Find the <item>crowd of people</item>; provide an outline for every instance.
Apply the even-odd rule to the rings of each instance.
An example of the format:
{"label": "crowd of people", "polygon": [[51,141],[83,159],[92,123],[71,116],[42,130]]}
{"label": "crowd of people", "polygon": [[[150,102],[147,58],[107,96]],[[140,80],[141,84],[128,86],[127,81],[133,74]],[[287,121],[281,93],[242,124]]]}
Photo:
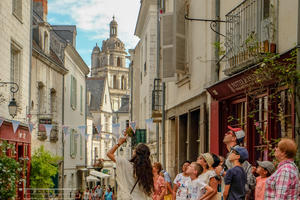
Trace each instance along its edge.
{"label": "crowd of people", "polygon": [[299,171],[293,160],[296,156],[297,146],[294,140],[286,138],[282,138],[276,146],[275,151],[276,166],[270,161],[257,161],[257,166],[253,166],[248,162],[249,156],[247,149],[242,146],[245,135],[244,130],[237,128],[233,128],[229,126],[228,131],[225,135],[223,141],[228,151],[226,158],[208,152],[200,154],[196,161],[185,161],[182,165],[182,173],[177,174],[173,182],[168,173],[162,169],[162,165],[158,162],[151,164],[149,148],[144,144],[137,145],[132,157],[129,161],[121,157],[115,157],[114,154],[118,147],[126,141],[127,136],[121,137],[116,145],[106,154],[112,161],[116,162],[118,188],[118,200],[139,200],[143,199],[164,200],[244,200],[259,200],[263,199],[270,200],[293,200],[300,199],[300,194]]}
{"label": "crowd of people", "polygon": [[101,185],[98,184],[96,187],[91,189],[91,191],[88,187],[84,192],[77,191],[75,195],[75,200],[113,200],[114,193],[112,188],[110,186],[106,187],[104,184],[101,188]]}

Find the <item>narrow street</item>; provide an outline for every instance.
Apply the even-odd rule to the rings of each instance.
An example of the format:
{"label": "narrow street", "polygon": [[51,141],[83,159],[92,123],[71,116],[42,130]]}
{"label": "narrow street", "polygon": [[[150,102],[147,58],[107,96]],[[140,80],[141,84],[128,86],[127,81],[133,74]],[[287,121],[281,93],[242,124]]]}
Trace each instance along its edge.
{"label": "narrow street", "polygon": [[300,199],[300,147],[300,0],[239,0],[235,1],[163,0],[108,0],[77,0],[0,0],[0,199],[13,199],[18,200],[33,199],[131,200],[151,199],[156,200],[243,199],[247,200],[274,199]]}

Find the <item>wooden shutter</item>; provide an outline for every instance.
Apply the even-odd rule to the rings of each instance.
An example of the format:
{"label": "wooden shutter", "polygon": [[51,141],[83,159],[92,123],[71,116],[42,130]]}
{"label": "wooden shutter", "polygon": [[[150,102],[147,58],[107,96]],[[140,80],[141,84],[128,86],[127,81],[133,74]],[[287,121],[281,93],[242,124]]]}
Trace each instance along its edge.
{"label": "wooden shutter", "polygon": [[77,149],[78,143],[77,138],[78,140],[78,135],[76,132],[76,135],[74,137],[74,157],[76,157],[77,153]]}
{"label": "wooden shutter", "polygon": [[74,109],[75,110],[77,106],[77,81],[75,77],[71,75],[71,90],[70,88],[71,93],[70,98],[70,102],[72,109]]}
{"label": "wooden shutter", "polygon": [[74,136],[73,130],[72,129],[70,136],[69,135],[70,141],[70,156],[73,157],[73,152],[74,144],[73,142],[74,138],[73,140]]}
{"label": "wooden shutter", "polygon": [[174,50],[175,60],[176,72],[184,72],[186,60],[186,49],[185,30],[185,17],[184,19],[185,11],[185,1],[183,0],[174,0],[174,10],[175,12],[173,17],[174,21],[173,20],[175,34],[174,39],[175,37]]}
{"label": "wooden shutter", "polygon": [[76,110],[77,107],[77,81],[75,77],[74,78],[74,92],[75,90],[74,95],[74,106]]}
{"label": "wooden shutter", "polygon": [[175,76],[174,54],[174,46],[173,27],[173,14],[171,13],[166,13],[161,16],[161,50],[162,60],[163,78],[170,78]]}
{"label": "wooden shutter", "polygon": [[83,88],[84,87],[80,86],[80,111],[82,114],[83,110]]}
{"label": "wooden shutter", "polygon": [[71,79],[70,92],[70,105],[73,109],[73,91],[74,93],[73,88],[73,83],[74,85],[73,81],[73,77],[71,74]]}
{"label": "wooden shutter", "polygon": [[80,133],[80,156],[81,160],[83,156],[82,141],[82,135]]}

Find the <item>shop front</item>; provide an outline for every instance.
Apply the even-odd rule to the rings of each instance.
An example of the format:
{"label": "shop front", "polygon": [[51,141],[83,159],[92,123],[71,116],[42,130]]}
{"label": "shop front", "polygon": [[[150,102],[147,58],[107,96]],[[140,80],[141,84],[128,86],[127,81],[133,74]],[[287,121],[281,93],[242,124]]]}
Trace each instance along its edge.
{"label": "shop front", "polygon": [[19,162],[23,170],[20,172],[19,177],[20,177],[16,184],[17,195],[16,199],[21,200],[26,198],[30,198],[30,193],[26,193],[26,188],[29,188],[30,167],[31,157],[30,151],[31,145],[31,136],[27,126],[23,124],[19,125],[15,133],[13,129],[13,122],[8,120],[4,120],[0,128],[0,142],[5,141],[12,145],[12,148],[7,150],[7,156],[13,158]]}
{"label": "shop front", "polygon": [[283,137],[295,138],[294,104],[294,100],[287,86],[278,86],[277,82],[272,79],[261,84],[257,83],[256,75],[255,71],[258,65],[256,65],[240,73],[234,75],[211,86],[206,90],[212,95],[210,122],[210,151],[217,154],[225,156],[227,152],[226,148],[223,142],[224,135],[228,130],[227,126],[238,127],[243,129],[246,134],[243,145],[248,149],[250,162],[254,164],[258,160],[263,160],[270,159],[274,150],[276,139]]}

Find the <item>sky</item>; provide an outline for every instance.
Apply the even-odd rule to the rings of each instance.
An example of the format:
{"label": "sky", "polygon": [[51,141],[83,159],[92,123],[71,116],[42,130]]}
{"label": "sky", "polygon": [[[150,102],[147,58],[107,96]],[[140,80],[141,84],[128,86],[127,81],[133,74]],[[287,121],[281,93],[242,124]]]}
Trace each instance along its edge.
{"label": "sky", "polygon": [[140,2],[139,0],[48,0],[48,22],[52,25],[76,25],[77,31],[76,49],[88,66],[91,67],[91,56],[92,50],[96,43],[101,47],[102,43],[102,40],[106,40],[109,36],[109,24],[114,15],[118,25],[118,36],[125,44],[127,50],[135,47],[139,39],[134,34],[135,27],[139,10]]}

